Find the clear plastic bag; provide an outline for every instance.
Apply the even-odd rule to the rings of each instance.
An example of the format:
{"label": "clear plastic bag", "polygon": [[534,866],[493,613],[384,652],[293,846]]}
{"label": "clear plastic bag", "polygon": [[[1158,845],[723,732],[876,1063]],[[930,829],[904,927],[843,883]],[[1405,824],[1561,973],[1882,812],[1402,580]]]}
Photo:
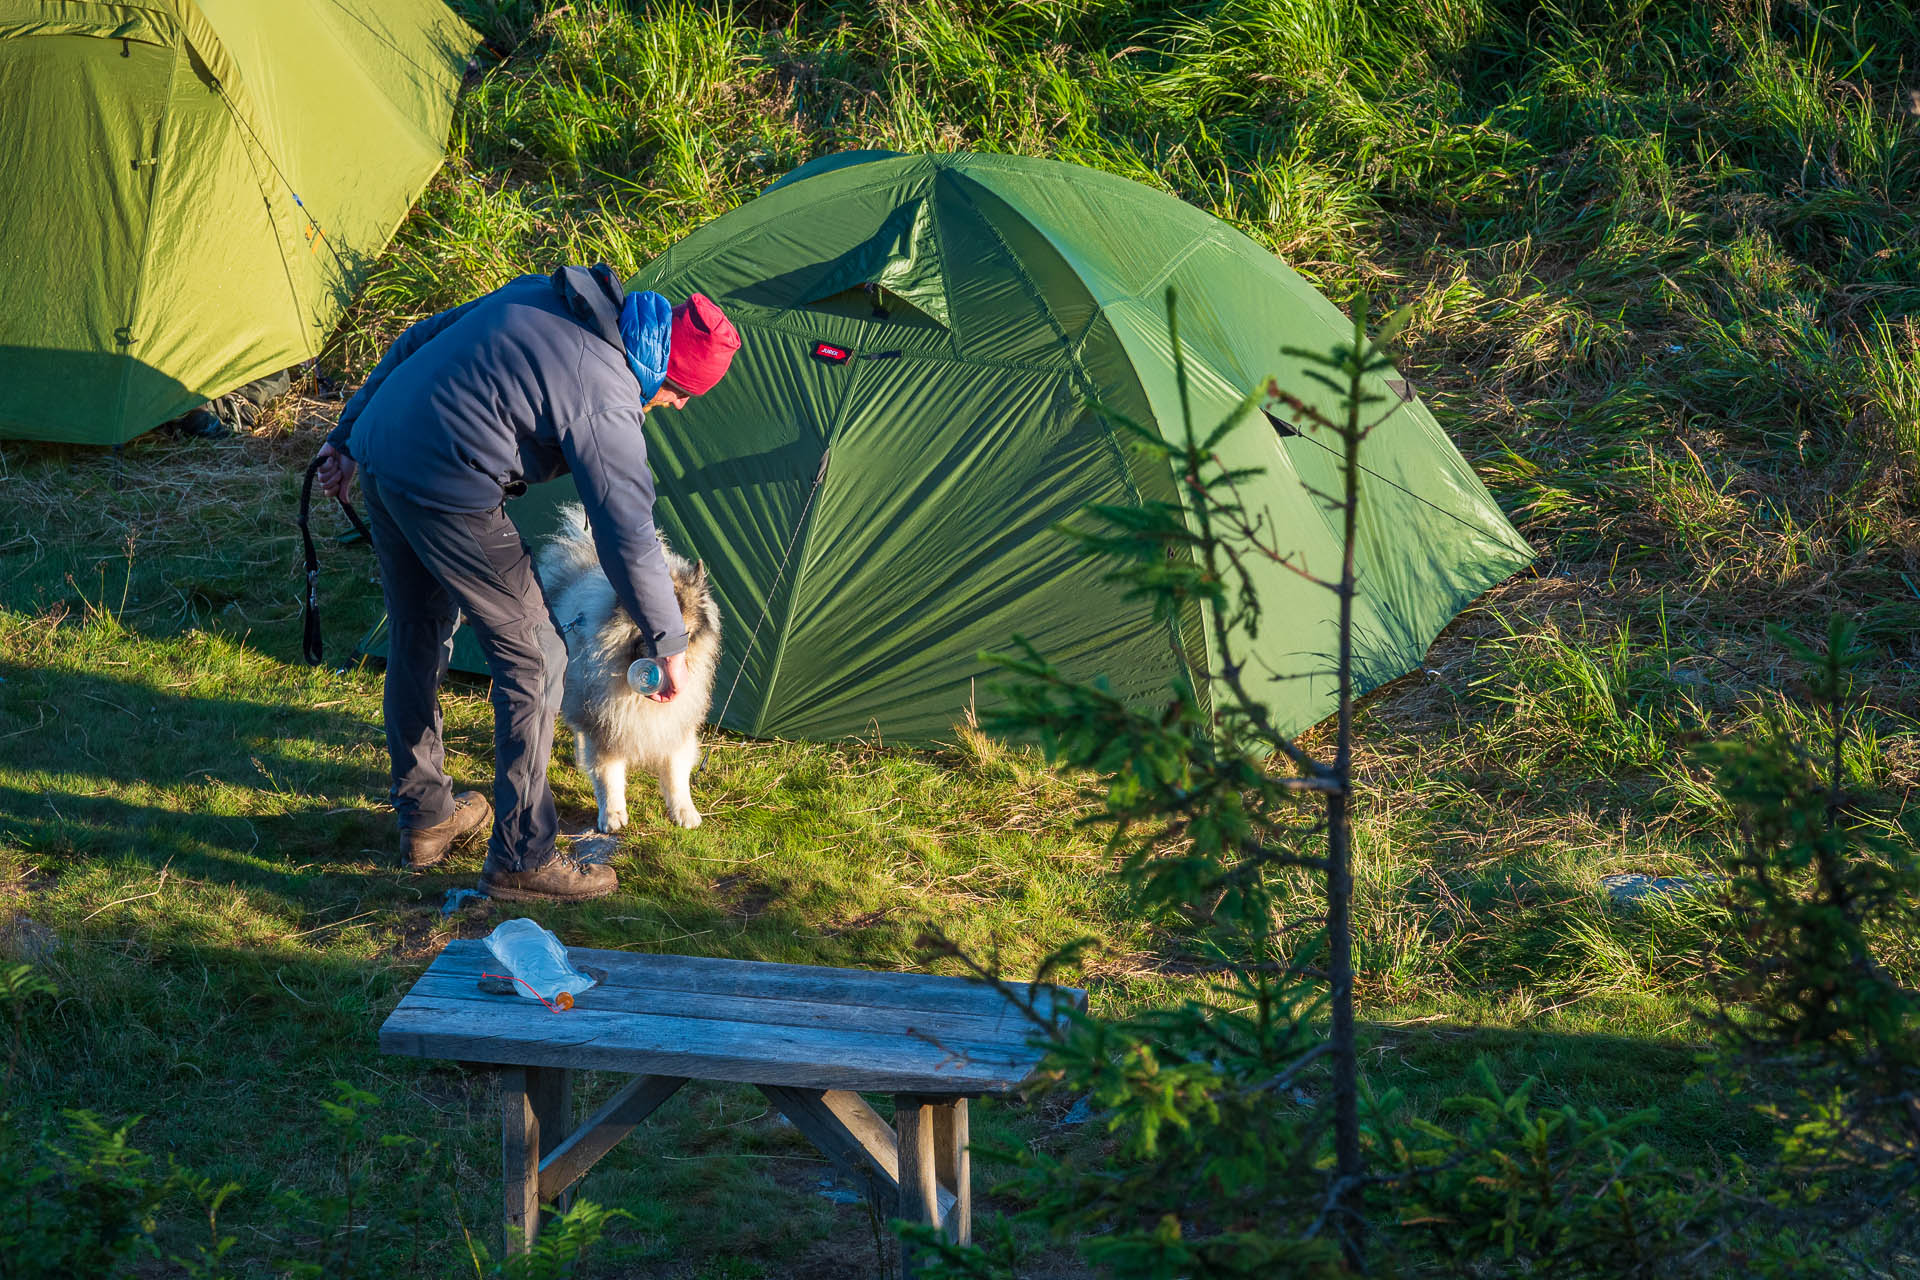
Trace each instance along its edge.
{"label": "clear plastic bag", "polygon": [[574,997],[595,985],[595,980],[572,965],[557,937],[530,919],[516,918],[502,922],[484,941],[506,975],[516,980],[514,989],[524,997],[537,999],[562,1009],[572,1007]]}

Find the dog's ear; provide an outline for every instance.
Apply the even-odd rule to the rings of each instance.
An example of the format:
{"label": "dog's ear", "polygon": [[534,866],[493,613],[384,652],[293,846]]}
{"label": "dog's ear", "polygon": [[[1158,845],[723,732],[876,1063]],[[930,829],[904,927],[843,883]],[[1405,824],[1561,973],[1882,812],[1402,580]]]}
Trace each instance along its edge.
{"label": "dog's ear", "polygon": [[703,558],[694,563],[694,580],[703,586],[708,583],[708,572]]}

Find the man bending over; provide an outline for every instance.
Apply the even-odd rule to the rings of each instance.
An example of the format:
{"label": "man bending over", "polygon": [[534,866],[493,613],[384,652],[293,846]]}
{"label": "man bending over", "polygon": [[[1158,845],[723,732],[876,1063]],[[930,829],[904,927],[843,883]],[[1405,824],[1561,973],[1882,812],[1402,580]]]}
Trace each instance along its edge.
{"label": "man bending over", "polygon": [[[530,553],[503,505],[531,484],[571,473],[607,576],[666,673],[656,700],[671,701],[686,678],[686,635],[653,523],[654,488],[642,431],[648,409],[681,407],[724,377],[740,341],[718,306],[698,293],[676,308],[655,292],[626,293],[609,267],[598,265],[520,278],[491,293],[411,326],[387,351],[323,444],[318,478],[326,492],[342,498],[360,471],[390,625],[384,712],[403,862],[417,871],[440,862],[453,845],[494,819],[481,883],[495,898],[575,901],[607,895],[617,884],[613,868],[561,853],[547,771],[567,652],[533,573]],[[445,771],[438,690],[451,658],[453,632],[463,614],[478,636],[492,676],[496,772],[492,807],[477,791],[455,796]]]}

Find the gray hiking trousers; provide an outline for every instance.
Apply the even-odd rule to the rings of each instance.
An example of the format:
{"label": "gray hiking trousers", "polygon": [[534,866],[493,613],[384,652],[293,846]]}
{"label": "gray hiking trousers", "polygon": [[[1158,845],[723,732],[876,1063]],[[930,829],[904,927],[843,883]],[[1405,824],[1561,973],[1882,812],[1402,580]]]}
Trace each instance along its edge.
{"label": "gray hiking trousers", "polygon": [[542,865],[554,854],[557,820],[547,772],[563,687],[567,653],[532,569],[531,557],[517,529],[501,509],[477,513],[446,512],[420,505],[396,490],[385,490],[363,468],[362,483],[389,622],[384,708],[392,774],[392,802],[402,828],[432,826],[453,813],[452,786],[444,768],[443,723],[437,693],[451,660],[453,634],[462,614],[476,632],[490,669],[495,726],[494,822],[487,863],[498,870],[525,870]]}

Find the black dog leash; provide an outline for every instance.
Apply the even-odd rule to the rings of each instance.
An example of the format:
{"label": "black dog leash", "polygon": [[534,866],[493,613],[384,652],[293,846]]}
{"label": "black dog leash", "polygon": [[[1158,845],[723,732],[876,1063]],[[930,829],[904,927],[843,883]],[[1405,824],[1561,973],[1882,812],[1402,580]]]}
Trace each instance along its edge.
{"label": "black dog leash", "polygon": [[[306,470],[301,492],[297,521],[302,536],[306,579],[306,591],[303,622],[303,656],[308,665],[319,665],[323,659],[322,637],[317,594],[318,586],[318,557],[310,529],[310,511],[312,491],[317,471],[323,459],[317,455]],[[358,535],[371,543],[371,534],[355,509],[342,497],[337,500]]]}

